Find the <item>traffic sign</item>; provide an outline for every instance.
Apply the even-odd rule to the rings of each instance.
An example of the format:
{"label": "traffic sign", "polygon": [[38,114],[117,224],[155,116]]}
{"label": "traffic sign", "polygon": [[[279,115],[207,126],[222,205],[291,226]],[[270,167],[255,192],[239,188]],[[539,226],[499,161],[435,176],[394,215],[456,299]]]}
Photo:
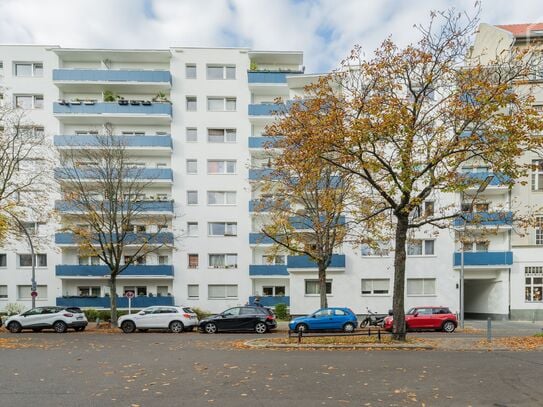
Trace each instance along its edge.
{"label": "traffic sign", "polygon": [[38,295],[37,291],[31,291],[31,297],[37,297]]}
{"label": "traffic sign", "polygon": [[125,296],[128,298],[134,298],[135,296],[135,292],[131,290],[125,292]]}

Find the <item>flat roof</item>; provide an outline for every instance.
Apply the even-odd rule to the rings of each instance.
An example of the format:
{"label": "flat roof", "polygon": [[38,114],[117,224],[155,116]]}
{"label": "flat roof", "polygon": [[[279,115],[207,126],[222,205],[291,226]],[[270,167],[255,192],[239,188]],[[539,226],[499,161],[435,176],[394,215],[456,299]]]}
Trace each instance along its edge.
{"label": "flat roof", "polygon": [[249,56],[252,61],[263,64],[280,64],[299,65],[303,64],[303,51],[254,51],[249,51]]}
{"label": "flat roof", "polygon": [[93,61],[106,59],[110,59],[119,62],[168,62],[171,57],[171,51],[168,49],[101,49],[79,48],[55,48],[51,50],[56,53],[63,61]]}

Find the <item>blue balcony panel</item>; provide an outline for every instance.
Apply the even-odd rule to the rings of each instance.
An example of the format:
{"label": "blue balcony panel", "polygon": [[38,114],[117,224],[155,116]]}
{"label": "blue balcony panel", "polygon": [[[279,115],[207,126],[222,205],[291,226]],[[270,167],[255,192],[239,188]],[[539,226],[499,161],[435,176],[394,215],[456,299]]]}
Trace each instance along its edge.
{"label": "blue balcony panel", "polygon": [[249,265],[249,276],[288,276],[289,274],[287,270],[287,265]]}
{"label": "blue balcony panel", "polygon": [[259,137],[249,137],[248,140],[248,147],[251,148],[256,149],[271,148],[276,141],[280,141],[285,137],[281,136],[261,136]]}
{"label": "blue balcony panel", "polygon": [[279,112],[284,112],[287,110],[287,106],[283,104],[267,103],[260,104],[248,104],[248,112],[249,116],[271,116]]}
{"label": "blue balcony panel", "polygon": [[[492,175],[493,177],[491,181],[488,186],[493,187],[505,186],[511,182],[511,178],[504,174],[499,173],[481,172],[465,172],[467,173],[462,173],[462,175],[474,180],[484,181],[488,176]],[[478,185],[474,185],[474,187],[478,187]]]}
{"label": "blue balcony panel", "polygon": [[163,70],[116,70],[94,69],[53,69],[53,81],[60,81],[89,82],[126,82],[171,83],[171,72]]}
{"label": "blue balcony panel", "polygon": [[54,135],[54,145],[57,147],[95,147],[106,146],[110,144],[114,146],[117,145],[125,147],[159,147],[172,148],[172,140],[171,135],[128,136],[117,135],[110,137],[97,135]]}
{"label": "blue balcony panel", "polygon": [[[262,306],[269,307],[274,307],[279,304],[285,304],[290,307],[290,297],[288,296],[262,296],[264,297],[259,297],[259,302]],[[256,297],[255,296],[251,296],[250,298],[249,296],[249,304],[254,306]]]}
{"label": "blue balcony panel", "polygon": [[[103,277],[110,274],[109,266],[104,265],[57,265],[55,271],[57,277]],[[120,276],[164,276],[169,277],[174,276],[173,265],[131,265],[121,273]]]}
{"label": "blue balcony panel", "polygon": [[53,113],[65,115],[67,114],[80,115],[99,115],[103,114],[124,115],[153,115],[172,116],[172,107],[171,103],[163,102],[153,102],[149,105],[133,105],[129,104],[125,105],[121,105],[116,102],[97,102],[93,104],[87,104],[83,103],[79,104],[61,104],[58,102],[53,103]]}
{"label": "blue balcony panel", "polygon": [[294,75],[298,75],[304,73],[300,71],[285,72],[283,71],[248,71],[248,83],[267,84],[287,84],[287,76]]}
{"label": "blue balcony panel", "polygon": [[[56,306],[70,307],[69,306],[85,308],[110,308],[110,297],[56,297]],[[131,305],[132,308],[143,308],[151,306],[172,306],[175,304],[173,296],[156,296],[154,297],[139,296],[132,298]],[[122,308],[128,308],[128,299],[125,297],[117,297],[117,307]]]}
{"label": "blue balcony panel", "polygon": [[249,233],[249,244],[273,244],[273,240],[268,237],[263,233]]}
{"label": "blue balcony panel", "polygon": [[460,217],[454,219],[453,225],[456,227],[461,227],[465,225],[467,226],[471,225],[476,226],[511,226],[513,221],[513,216],[512,212],[508,211],[500,211],[498,212],[477,212],[465,213]]}
{"label": "blue balcony panel", "polygon": [[[294,216],[289,218],[290,224],[297,230],[311,229],[315,228],[311,218],[303,216]],[[337,221],[337,225],[345,225],[345,216],[339,216]],[[323,223],[325,222],[325,219],[322,215],[320,218],[320,222]]]}
{"label": "blue balcony panel", "polygon": [[249,169],[249,180],[272,180],[275,178],[274,175],[274,170],[271,168],[258,168],[254,169]]}
{"label": "blue balcony panel", "polygon": [[[287,269],[302,269],[317,268],[316,263],[311,260],[308,256],[287,256]],[[345,255],[341,254],[333,254],[331,262],[328,268],[345,268],[346,260]]]}
{"label": "blue balcony panel", "polygon": [[[468,267],[473,266],[509,266],[513,264],[513,253],[510,251],[490,251],[488,252],[464,252],[464,265]],[[454,267],[460,267],[461,263],[461,252],[455,252],[453,255],[453,261]]]}
{"label": "blue balcony panel", "polygon": [[[153,180],[164,180],[173,181],[173,171],[169,168],[134,168],[134,169],[126,169],[124,175],[126,179]],[[75,177],[82,179],[89,179],[89,180],[102,178],[101,174],[97,174],[97,170],[91,169],[60,168],[59,168],[54,169],[55,178],[60,180],[65,179],[71,180]]]}
{"label": "blue balcony panel", "polygon": [[[173,233],[169,232],[164,232],[162,233],[153,234],[145,233],[128,233],[124,241],[127,244],[141,244],[145,243],[152,244],[160,244],[169,245],[173,244],[174,240]],[[55,244],[64,245],[74,245],[78,243],[77,238],[73,233],[67,232],[60,232],[55,234]],[[104,238],[103,240],[108,242],[109,238]]]}
{"label": "blue balcony panel", "polygon": [[[173,201],[140,201],[138,202],[133,202],[131,211],[136,212],[162,212],[173,213]],[[76,203],[68,201],[55,201],[55,209],[60,212],[72,213],[75,212],[85,212],[85,208],[78,207]]]}

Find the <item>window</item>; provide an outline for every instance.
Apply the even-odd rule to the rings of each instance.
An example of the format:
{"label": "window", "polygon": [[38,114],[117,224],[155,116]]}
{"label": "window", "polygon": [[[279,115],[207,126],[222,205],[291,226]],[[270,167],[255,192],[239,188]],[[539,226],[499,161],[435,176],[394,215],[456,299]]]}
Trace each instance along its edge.
{"label": "window", "polygon": [[421,278],[423,279],[407,279],[407,296],[418,296],[431,295],[435,295],[436,291],[435,289],[436,281],[435,279],[427,279]]}
{"label": "window", "polygon": [[208,298],[211,299],[230,299],[228,298],[234,299],[238,298],[238,285],[208,285]]}
{"label": "window", "polygon": [[43,77],[43,63],[38,63],[22,62],[20,63],[15,63],[14,68],[15,76],[20,77]]}
{"label": "window", "polygon": [[186,128],[186,142],[197,142],[197,128]]}
{"label": "window", "polygon": [[[25,299],[31,299],[31,285],[21,285],[17,286],[17,291],[18,299],[22,300]],[[42,300],[47,299],[47,286],[45,285],[39,285],[35,288],[38,294],[37,298],[38,300]]]}
{"label": "window", "polygon": [[207,97],[207,107],[208,111],[216,112],[225,111],[236,111],[236,98],[228,97]]}
{"label": "window", "polygon": [[3,75],[3,63],[4,62],[0,61],[0,75]]}
{"label": "window", "polygon": [[209,254],[209,268],[237,268],[237,254]]}
{"label": "window", "polygon": [[190,237],[197,237],[198,235],[198,223],[196,222],[187,222],[187,235]]}
{"label": "window", "polygon": [[198,203],[198,191],[187,191],[187,204],[190,205],[197,205]]}
{"label": "window", "polygon": [[385,295],[389,294],[389,289],[390,279],[362,279],[361,291],[362,295]]}
{"label": "window", "polygon": [[188,268],[191,269],[197,269],[199,266],[199,255],[197,254],[188,254]]}
{"label": "window", "polygon": [[135,257],[127,255],[125,256],[124,257],[124,264],[141,265],[145,265],[146,263],[146,257],[144,256],[138,256],[134,258]]}
{"label": "window", "polygon": [[187,96],[186,99],[186,111],[190,111],[194,112],[197,111],[197,98],[194,96]]}
{"label": "window", "polygon": [[525,267],[525,302],[543,302],[543,266],[532,266],[530,267]]}
{"label": "window", "polygon": [[15,106],[19,108],[26,109],[43,109],[43,95],[15,95]]}
{"label": "window", "polygon": [[79,296],[86,297],[92,296],[95,297],[99,297],[101,294],[101,288],[98,286],[81,286],[83,287],[78,287]]}
{"label": "window", "polygon": [[390,250],[389,243],[378,242],[374,245],[362,244],[361,249],[361,256],[378,256],[382,257],[389,256]]}
{"label": "window", "polygon": [[237,222],[208,222],[208,230],[209,236],[237,236]]}
{"label": "window", "polygon": [[237,138],[237,133],[236,129],[207,129],[207,141],[210,143],[235,143]]}
{"label": "window", "polygon": [[125,294],[129,291],[135,292],[134,293],[138,296],[146,296],[147,294],[147,287],[145,286],[124,286],[123,289],[123,293]]}
{"label": "window", "polygon": [[543,216],[536,216],[535,237],[535,244],[538,245],[543,245]]}
{"label": "window", "polygon": [[0,254],[0,267],[7,267],[7,255],[5,254]]}
{"label": "window", "polygon": [[6,299],[8,296],[7,289],[7,285],[0,285],[0,299]]}
{"label": "window", "polygon": [[471,251],[480,252],[488,252],[489,245],[489,241],[477,241],[475,242],[464,242],[462,243],[463,249],[465,252],[473,252]]}
{"label": "window", "polygon": [[285,265],[286,263],[286,256],[284,255],[264,255],[263,258],[263,264],[276,265]]}
{"label": "window", "polygon": [[159,255],[158,257],[158,261],[159,265],[168,265],[169,263],[169,256],[167,255]]}
{"label": "window", "polygon": [[99,265],[100,263],[100,258],[97,256],[78,256],[78,264],[81,265]]}
{"label": "window", "polygon": [[191,284],[187,285],[188,298],[191,299],[198,299],[199,297],[199,285],[197,284]]}
{"label": "window", "polygon": [[543,190],[543,159],[539,159],[537,160],[532,160],[532,171],[531,178],[532,190],[536,191],[540,191]]}
{"label": "window", "polygon": [[169,292],[168,287],[169,286],[157,286],[157,296],[159,297],[163,296],[167,296]]}
{"label": "window", "polygon": [[[19,267],[32,267],[32,255],[30,254],[20,254],[18,255],[19,261]],[[36,267],[47,267],[47,254],[36,254],[35,259],[36,257],[36,259],[35,263]]]}
{"label": "window", "polygon": [[207,170],[208,174],[236,174],[236,160],[207,160]]}
{"label": "window", "polygon": [[207,191],[207,199],[208,205],[236,205],[236,191]]}
{"label": "window", "polygon": [[196,64],[186,64],[185,67],[185,73],[186,79],[196,79],[197,77],[197,75]]}
{"label": "window", "polygon": [[197,174],[197,160],[195,159],[187,159],[186,162],[187,174]]}
{"label": "window", "polygon": [[122,135],[131,136],[144,136],[145,134],[145,132],[143,131],[122,131],[121,133]]}
{"label": "window", "polygon": [[265,296],[285,296],[285,286],[263,286],[262,289],[262,295]]}
{"label": "window", "polygon": [[234,80],[236,71],[235,65],[207,65],[206,70],[206,76],[208,80],[221,80],[225,79],[230,80]]}
{"label": "window", "polygon": [[412,256],[425,256],[434,255],[434,240],[421,240],[415,239],[417,240],[411,240],[407,245],[407,255]]}
{"label": "window", "polygon": [[[305,295],[319,295],[320,293],[319,285],[319,281],[317,280],[305,280]],[[326,294],[330,295],[331,293],[332,295],[332,281],[328,280],[327,282],[326,280]]]}

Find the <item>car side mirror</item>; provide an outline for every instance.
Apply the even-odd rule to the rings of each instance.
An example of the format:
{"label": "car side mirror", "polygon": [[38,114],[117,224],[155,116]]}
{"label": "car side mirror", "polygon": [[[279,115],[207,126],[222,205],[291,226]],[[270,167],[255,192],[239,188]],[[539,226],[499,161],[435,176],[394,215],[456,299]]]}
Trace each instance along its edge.
{"label": "car side mirror", "polygon": [[393,310],[389,310],[388,313],[389,316],[393,316]]}
{"label": "car side mirror", "polygon": [[145,311],[142,311],[138,312],[138,315],[146,315],[146,312]]}

